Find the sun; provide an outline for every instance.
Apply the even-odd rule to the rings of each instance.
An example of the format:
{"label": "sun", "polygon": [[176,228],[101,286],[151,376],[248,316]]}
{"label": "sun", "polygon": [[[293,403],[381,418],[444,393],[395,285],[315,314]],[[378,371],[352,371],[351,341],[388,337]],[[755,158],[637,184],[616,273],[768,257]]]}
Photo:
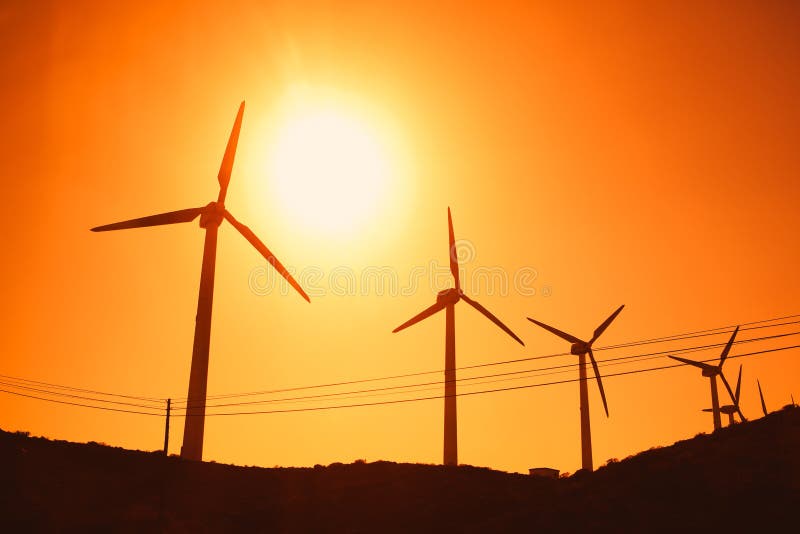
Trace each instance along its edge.
{"label": "sun", "polygon": [[392,177],[391,166],[377,129],[362,114],[339,103],[306,101],[301,104],[295,103],[279,124],[269,150],[268,169],[274,199],[292,221],[315,231],[348,235],[372,219],[380,209]]}

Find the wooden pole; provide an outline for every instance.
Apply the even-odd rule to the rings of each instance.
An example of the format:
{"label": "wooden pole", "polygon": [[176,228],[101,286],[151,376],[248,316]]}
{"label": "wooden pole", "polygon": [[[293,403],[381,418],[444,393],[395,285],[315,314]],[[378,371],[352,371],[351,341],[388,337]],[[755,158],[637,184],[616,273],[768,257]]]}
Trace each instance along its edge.
{"label": "wooden pole", "polygon": [[171,405],[171,399],[167,399],[166,412],[165,430],[164,441],[164,447],[163,452],[165,456],[168,456],[169,436],[170,419]]}

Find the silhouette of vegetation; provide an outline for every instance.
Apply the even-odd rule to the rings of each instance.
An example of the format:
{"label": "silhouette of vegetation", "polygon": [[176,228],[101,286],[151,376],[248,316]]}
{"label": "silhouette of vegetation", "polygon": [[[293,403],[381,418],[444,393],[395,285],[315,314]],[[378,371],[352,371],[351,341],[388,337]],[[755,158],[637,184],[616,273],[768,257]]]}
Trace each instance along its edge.
{"label": "silhouette of vegetation", "polygon": [[594,472],[580,470],[571,476],[549,479],[468,466],[443,466],[360,461],[302,468],[259,468],[187,461],[155,452],[134,451],[97,444],[77,444],[0,431],[0,472],[3,478],[0,500],[4,531],[207,532],[211,531],[286,532],[314,531],[383,532],[433,531],[488,532],[542,529],[546,531],[625,531],[632,532],[773,530],[796,525],[796,507],[800,499],[800,409],[789,406],[762,419],[738,424],[607,464]]}

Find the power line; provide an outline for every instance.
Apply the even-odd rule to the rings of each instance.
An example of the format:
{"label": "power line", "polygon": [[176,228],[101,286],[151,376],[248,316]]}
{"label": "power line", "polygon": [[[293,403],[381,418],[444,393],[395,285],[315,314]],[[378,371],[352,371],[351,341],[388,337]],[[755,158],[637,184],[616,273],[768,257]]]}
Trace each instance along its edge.
{"label": "power line", "polygon": [[[409,389],[432,385],[441,386],[446,381],[433,381],[419,383],[324,394],[255,401],[217,404],[206,407],[217,407],[324,399],[337,396],[340,400],[347,399],[346,395],[362,394],[358,398],[378,395],[362,395],[395,390],[410,390],[405,392],[427,391],[423,389]],[[461,378],[456,382],[492,379],[466,385],[471,386],[570,372],[578,363],[570,364]],[[605,368],[609,366],[648,360],[657,358],[664,354],[681,354],[721,347],[724,343],[706,345],[604,359],[597,362]],[[51,391],[22,384],[0,381],[0,385],[51,395],[69,397],[95,403],[104,403],[135,407],[159,411],[158,407],[65,393],[58,391]],[[23,378],[0,374],[0,376],[22,382],[71,391],[84,392],[113,397],[140,400],[153,403],[164,402],[160,399],[106,392]],[[595,350],[607,350],[613,348],[623,348],[656,342],[665,342],[704,336],[697,334],[712,335],[723,333],[718,331],[729,327],[718,328],[644,340],[606,347],[596,348]],[[252,392],[227,396],[229,398],[262,394],[311,389],[423,375],[442,371],[431,371],[395,376],[343,382],[339,383],[274,390],[266,392]],[[162,416],[160,413],[143,412],[134,410],[98,406],[41,397],[0,388],[0,392],[57,403],[112,411]],[[776,324],[763,324],[800,316],[798,314],[742,324],[762,326],[752,326],[740,330],[753,330],[798,324],[800,321],[793,321]],[[459,369],[469,369],[554,357],[551,355],[460,367]],[[787,333],[735,341],[735,344],[755,342],[798,334],[798,331]],[[524,374],[528,376],[501,379],[497,378]],[[246,413],[273,413],[271,412],[242,412]],[[223,399],[225,395],[210,398]],[[468,392],[463,394],[475,394],[480,392]],[[328,407],[316,407],[321,410]],[[606,376],[618,376],[614,374]]]}
{"label": "power line", "polygon": [[[392,400],[368,403],[357,403],[341,405],[314,407],[297,408],[278,410],[209,413],[205,416],[224,416],[303,412],[347,408],[388,405],[444,398],[448,395],[431,396]],[[162,417],[160,413],[147,412],[100,406],[96,406],[36,396],[18,392],[0,389],[1,392],[43,401],[102,410]],[[549,386],[577,382],[582,379],[578,378],[531,384],[485,390],[459,393],[453,396],[468,396]],[[677,364],[625,371],[605,375],[605,378],[657,371],[683,366],[687,364],[677,363]],[[770,353],[799,348],[800,345],[792,345],[730,356],[727,359],[732,359]],[[715,361],[716,357],[700,361],[706,362]],[[175,414],[179,416],[187,416],[187,414]]]}
{"label": "power line", "polygon": [[155,416],[162,416],[162,414],[138,411],[116,408],[90,405],[60,400],[41,397],[8,390],[0,389],[0,392],[23,397],[62,404],[82,407],[110,411]]}
{"label": "power line", "polygon": [[[303,412],[318,411],[336,409],[388,405],[446,398],[447,394],[432,396],[393,400],[368,403],[360,403],[319,407],[309,407],[278,410],[206,413],[205,417],[218,416],[229,416]],[[517,386],[470,392],[457,393],[451,396],[468,396],[549,386],[581,381],[581,378]],[[683,366],[687,364],[679,363],[663,366],[627,371],[606,375],[606,378],[657,371]],[[728,357],[732,359],[799,348],[800,345],[787,346],[748,353]],[[179,414],[176,416],[190,417],[186,414]],[[703,361],[714,361],[715,358]]]}
{"label": "power line", "polygon": [[122,401],[116,401],[72,394],[57,391],[53,391],[2,381],[0,381],[0,385],[11,387],[18,389],[51,395],[73,398],[92,402],[121,405],[149,409],[158,409],[152,406]]}
{"label": "power line", "polygon": [[595,351],[628,347],[628,346],[670,341],[721,334],[736,327],[746,327],[739,330],[742,331],[765,328],[769,328],[800,323],[800,321],[794,321],[783,323],[766,325],[755,327],[751,327],[750,325],[769,323],[781,320],[800,317],[800,313],[786,316],[763,320],[747,322],[737,325],[733,325],[678,334],[654,338],[645,340],[595,348]]}
{"label": "power line", "polygon": [[165,399],[120,394],[80,388],[52,383],[34,380],[18,377],[8,375],[0,374],[0,378],[2,378],[35,384],[44,386],[93,394],[138,400],[148,402],[163,402]]}
{"label": "power line", "polygon": [[[273,399],[212,404],[206,404],[206,408],[261,404],[276,402],[322,399],[332,397],[354,394],[405,389],[424,386],[447,384],[449,382],[444,380],[424,382],[403,385],[364,389],[330,393]],[[608,362],[622,360],[648,359],[653,355],[680,354],[725,346],[725,342],[686,348],[674,349],[598,360],[598,364],[602,366],[603,362]],[[579,363],[575,362],[569,364],[547,367],[497,373],[468,377],[457,378],[452,382],[463,382],[482,379],[560,369],[566,369],[571,370],[577,367]],[[749,343],[800,334],[800,330],[793,332],[735,341],[734,345]],[[293,391],[289,390],[276,390],[276,392]],[[178,409],[188,409],[188,405]]]}
{"label": "power line", "polygon": [[[267,394],[342,386],[355,384],[408,378],[433,374],[443,373],[443,369],[425,371],[362,379],[276,389],[214,395],[207,396],[206,399],[217,400],[232,398],[263,395]],[[593,349],[598,351],[629,347],[660,342],[677,341],[721,334],[720,330],[725,330],[734,326],[725,326],[712,329],[702,330],[658,338],[653,338],[629,342],[617,345],[600,347]],[[491,362],[458,367],[455,370],[464,370],[510,364],[571,355],[569,352],[559,353]],[[777,327],[795,324],[800,324],[800,320],[777,324],[763,324],[791,318],[800,317],[800,313],[781,317],[743,323],[741,325],[760,325],[739,329],[743,331]],[[173,398],[173,402],[186,404],[187,400],[186,396],[177,400]]]}
{"label": "power line", "polygon": [[[571,363],[564,365],[560,365],[470,377],[451,380],[440,380],[412,384],[329,393],[272,399],[226,403],[222,404],[207,404],[205,408],[216,408],[232,406],[241,406],[257,404],[273,404],[297,402],[319,401],[335,397],[339,400],[364,398],[439,390],[444,384],[462,381],[462,387],[472,387],[478,385],[492,384],[517,380],[523,380],[535,377],[561,374],[574,372],[579,363]],[[686,354],[724,345],[723,344],[697,347],[689,347],[684,349],[643,354],[603,360],[598,360],[598,367],[603,368],[620,365],[626,365],[665,357],[666,353],[677,354]],[[484,380],[464,385],[463,381]]]}
{"label": "power line", "polygon": [[[336,396],[339,401],[343,400],[396,395],[403,393],[416,393],[428,391],[440,391],[444,381],[425,383],[437,385],[434,387],[420,387],[426,384],[416,384],[400,387],[414,387],[403,392],[393,391],[385,391],[396,388],[377,388],[352,392],[357,394],[342,396],[346,393],[341,393],[304,397],[295,397],[238,403],[211,405],[206,407],[234,406],[256,404],[273,404],[291,403],[328,400],[320,397],[331,397]],[[525,376],[514,376],[481,381],[468,384],[462,384],[462,387],[467,387],[519,380],[524,380],[536,377],[563,374],[569,372],[575,372],[571,369],[567,370],[562,369],[557,371],[539,372]],[[647,360],[664,358],[663,355],[645,357],[636,361],[611,362],[603,367],[608,367],[636,363]],[[682,354],[693,352],[693,350],[685,350]],[[706,349],[693,349],[697,351]],[[490,377],[499,375],[486,375]],[[308,399],[304,401],[300,399]]]}

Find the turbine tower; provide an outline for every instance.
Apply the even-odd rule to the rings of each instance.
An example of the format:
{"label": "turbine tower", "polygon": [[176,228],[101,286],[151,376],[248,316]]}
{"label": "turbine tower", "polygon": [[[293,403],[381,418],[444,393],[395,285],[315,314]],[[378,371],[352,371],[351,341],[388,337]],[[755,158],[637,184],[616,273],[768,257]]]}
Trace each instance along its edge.
{"label": "turbine tower", "polygon": [[702,370],[702,376],[710,378],[712,405],[711,409],[713,418],[714,430],[721,428],[720,409],[717,387],[716,377],[719,376],[722,380],[729,394],[731,399],[736,406],[736,413],[738,413],[742,421],[746,421],[737,403],[733,392],[722,371],[723,365],[731,349],[732,345],[739,330],[739,326],[737,326],[728,342],[722,352],[718,365],[714,366],[707,363],[674,356],[669,357],[683,363],[697,367]]}
{"label": "turbine tower", "polygon": [[454,279],[455,287],[446,289],[438,293],[434,304],[393,330],[394,334],[444,309],[446,310],[445,361],[445,379],[444,444],[443,461],[444,465],[458,465],[457,444],[455,336],[454,306],[462,299],[485,316],[523,346],[524,342],[517,336],[495,316],[480,304],[466,295],[462,290],[460,284],[454,234],[450,209],[448,209],[449,247],[450,270]]}
{"label": "turbine tower", "polygon": [[[728,416],[728,425],[730,426],[734,424],[734,416],[738,411],[739,407],[740,391],[742,371],[742,366],[740,365],[736,388],[735,391],[732,404],[724,405],[719,407],[720,413]],[[713,412],[713,408],[708,408],[701,410],[705,412]],[[762,397],[762,405],[763,403],[763,395]]]}
{"label": "turbine tower", "polygon": [[587,353],[591,361],[606,415],[609,415],[606,399],[598,366],[593,354],[592,345],[607,328],[622,310],[624,305],[617,309],[595,330],[592,338],[588,341],[584,341],[572,335],[533,319],[527,318],[532,322],[571,343],[571,354],[579,356],[579,383],[581,426],[582,468],[589,471],[593,471],[593,463],[590,422],[586,363]]}
{"label": "turbine tower", "polygon": [[190,222],[200,217],[199,225],[205,230],[204,247],[196,318],[183,441],[181,456],[186,459],[201,461],[202,455],[208,372],[210,336],[218,228],[224,219],[231,223],[295,289],[310,303],[308,296],[273,254],[248,227],[235,219],[224,204],[235,156],[245,103],[241,102],[227,145],[218,175],[220,187],[218,198],[205,206],[158,214],[97,227],[90,229],[96,232]]}

